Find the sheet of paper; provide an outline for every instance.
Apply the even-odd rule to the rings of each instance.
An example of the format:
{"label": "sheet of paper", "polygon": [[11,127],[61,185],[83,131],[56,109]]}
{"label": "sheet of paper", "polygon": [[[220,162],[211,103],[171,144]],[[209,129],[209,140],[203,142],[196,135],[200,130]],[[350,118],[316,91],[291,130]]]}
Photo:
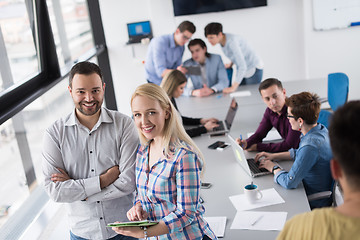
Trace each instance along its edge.
{"label": "sheet of paper", "polygon": [[267,206],[283,203],[285,202],[284,200],[274,188],[269,189],[261,190],[262,195],[264,196],[259,200],[258,200],[254,203],[249,202],[244,194],[241,194],[229,197],[232,203],[237,210],[237,211],[241,211],[254,209],[262,207]]}
{"label": "sheet of paper", "polygon": [[236,214],[231,226],[231,229],[237,229],[260,230],[274,230],[281,231],[283,228],[286,221],[287,212],[266,212],[246,211],[238,211]]}
{"label": "sheet of paper", "polygon": [[[263,140],[263,142],[275,141],[276,140],[281,140],[282,138],[276,129],[269,131],[267,135]],[[254,132],[252,132],[247,134],[247,138],[248,138],[254,134]]]}
{"label": "sheet of paper", "polygon": [[249,91],[236,91],[238,92],[234,92],[230,94],[230,97],[240,97],[251,96],[251,92]]}
{"label": "sheet of paper", "polygon": [[226,217],[224,216],[222,217],[204,217],[204,218],[209,224],[211,228],[214,232],[217,237],[224,237],[226,222]]}

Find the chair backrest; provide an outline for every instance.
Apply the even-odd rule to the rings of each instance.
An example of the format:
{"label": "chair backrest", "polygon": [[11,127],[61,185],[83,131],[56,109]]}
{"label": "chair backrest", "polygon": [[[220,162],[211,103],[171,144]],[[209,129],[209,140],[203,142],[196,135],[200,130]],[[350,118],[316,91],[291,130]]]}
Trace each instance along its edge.
{"label": "chair backrest", "polygon": [[322,109],[319,114],[318,121],[316,121],[322,124],[323,124],[327,129],[330,123],[331,118],[333,114],[332,112]]}
{"label": "chair backrest", "polygon": [[349,86],[349,80],[346,74],[342,73],[332,73],[328,75],[328,100],[329,104],[333,111],[336,111],[336,109],[346,103],[348,98]]}
{"label": "chair backrest", "polygon": [[339,182],[335,181],[333,188],[332,194],[333,202],[333,206],[338,206],[342,205],[344,201],[343,198],[343,193],[340,185]]}

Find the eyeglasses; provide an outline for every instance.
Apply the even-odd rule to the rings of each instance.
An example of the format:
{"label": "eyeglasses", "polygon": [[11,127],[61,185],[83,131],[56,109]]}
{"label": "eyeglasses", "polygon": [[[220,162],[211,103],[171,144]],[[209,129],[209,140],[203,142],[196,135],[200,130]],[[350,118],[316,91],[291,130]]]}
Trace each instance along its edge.
{"label": "eyeglasses", "polygon": [[187,41],[191,39],[191,37],[187,37],[184,33],[181,33],[183,39]]}
{"label": "eyeglasses", "polygon": [[294,118],[295,120],[295,116],[291,115],[290,116],[287,112],[286,115],[286,117],[289,118]]}

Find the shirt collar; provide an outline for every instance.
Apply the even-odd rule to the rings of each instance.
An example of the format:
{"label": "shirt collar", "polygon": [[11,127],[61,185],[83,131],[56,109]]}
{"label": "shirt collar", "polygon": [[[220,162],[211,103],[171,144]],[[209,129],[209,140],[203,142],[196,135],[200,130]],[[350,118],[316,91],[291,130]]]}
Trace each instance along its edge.
{"label": "shirt collar", "polygon": [[[172,162],[174,160],[176,151],[175,145],[172,143],[170,143],[170,150],[168,155],[166,157],[165,154],[165,149],[163,149],[163,155],[159,161],[163,161],[164,160],[170,162]],[[150,144],[152,140],[149,140],[144,147],[144,151],[147,155],[149,151]]]}
{"label": "shirt collar", "polygon": [[280,115],[276,112],[274,112],[270,109],[269,109],[271,114],[278,117],[283,116],[287,117],[286,116],[287,112],[287,107],[285,104],[281,110],[281,114]]}
{"label": "shirt collar", "polygon": [[[109,115],[105,108],[102,107],[100,110],[100,116],[98,121],[95,125],[93,129],[96,129],[96,126],[100,125],[102,123],[112,123],[113,121],[111,117]],[[74,107],[74,109],[70,115],[68,119],[65,123],[65,126],[81,125],[81,124],[77,118],[76,115],[76,110]]]}

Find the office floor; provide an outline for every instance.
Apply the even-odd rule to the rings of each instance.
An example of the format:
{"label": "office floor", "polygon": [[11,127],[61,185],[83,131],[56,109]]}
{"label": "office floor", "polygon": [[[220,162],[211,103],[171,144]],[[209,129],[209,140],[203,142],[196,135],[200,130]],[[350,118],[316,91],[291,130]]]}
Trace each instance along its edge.
{"label": "office floor", "polygon": [[65,206],[61,206],[57,211],[55,215],[52,218],[47,224],[47,225],[40,236],[39,236],[38,240],[50,240],[48,239],[55,240],[60,240],[69,239],[69,228],[68,226],[66,213]]}

